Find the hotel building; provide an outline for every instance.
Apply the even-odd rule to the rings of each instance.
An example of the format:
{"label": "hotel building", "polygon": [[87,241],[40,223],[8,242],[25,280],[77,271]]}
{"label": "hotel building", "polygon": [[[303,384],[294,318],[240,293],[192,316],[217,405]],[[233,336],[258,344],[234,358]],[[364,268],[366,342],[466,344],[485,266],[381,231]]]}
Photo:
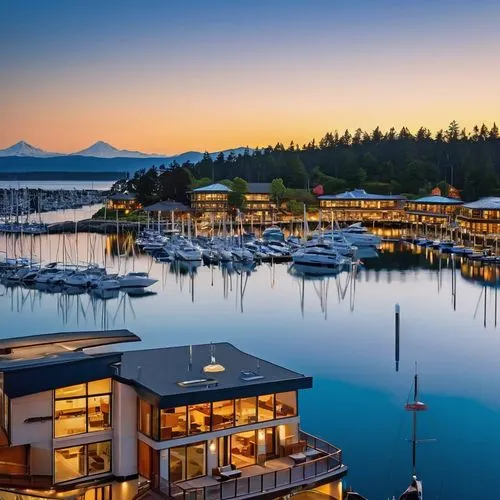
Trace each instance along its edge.
{"label": "hotel building", "polygon": [[414,200],[409,200],[406,204],[407,218],[410,223],[417,223],[439,225],[443,225],[448,223],[453,220],[459,208],[464,202],[455,198],[449,198],[438,195],[431,195]]}
{"label": "hotel building", "polygon": [[311,378],[245,353],[227,343],[117,352],[88,350],[115,343],[139,341],[138,337],[126,330],[100,332],[61,333],[0,340],[0,426],[2,430],[0,453],[0,488],[2,498],[66,498],[91,500],[130,499],[146,495],[144,484],[161,497],[200,500],[243,498],[277,498],[296,491],[318,488],[337,499],[341,498],[341,477],[348,473],[339,448],[301,431],[297,392],[313,387]]}
{"label": "hotel building", "polygon": [[141,204],[136,200],[136,195],[129,193],[117,193],[112,195],[108,198],[106,202],[106,206],[107,210],[122,212],[126,214],[130,212],[141,208]]}
{"label": "hotel building", "polygon": [[500,197],[487,197],[470,203],[464,204],[460,209],[457,218],[458,225],[465,232],[474,235],[496,235],[500,234]]}
{"label": "hotel building", "polygon": [[229,207],[228,202],[229,193],[233,190],[223,184],[218,183],[194,189],[191,193],[191,208],[199,215],[212,215],[216,218],[223,218],[228,212]]}
{"label": "hotel building", "polygon": [[276,204],[272,202],[270,193],[271,185],[270,183],[248,183],[247,187],[247,191],[245,194],[245,202],[244,211],[247,218],[254,216],[263,220],[263,221],[271,218],[272,214],[276,209]]}
{"label": "hotel building", "polygon": [[381,195],[368,193],[362,189],[357,189],[334,195],[323,195],[318,197],[322,214],[326,218],[332,215],[335,220],[344,222],[375,221],[402,222],[405,218],[404,205],[406,199],[400,195]]}

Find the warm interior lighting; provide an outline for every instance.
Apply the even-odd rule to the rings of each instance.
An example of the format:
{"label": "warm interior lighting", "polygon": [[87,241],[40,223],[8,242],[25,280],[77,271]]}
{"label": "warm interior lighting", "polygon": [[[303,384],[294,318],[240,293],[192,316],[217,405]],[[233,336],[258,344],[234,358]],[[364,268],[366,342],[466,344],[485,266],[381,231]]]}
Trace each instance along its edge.
{"label": "warm interior lighting", "polygon": [[209,444],[209,449],[212,454],[215,454],[216,452],[216,445],[214,441],[211,441],[210,446]]}

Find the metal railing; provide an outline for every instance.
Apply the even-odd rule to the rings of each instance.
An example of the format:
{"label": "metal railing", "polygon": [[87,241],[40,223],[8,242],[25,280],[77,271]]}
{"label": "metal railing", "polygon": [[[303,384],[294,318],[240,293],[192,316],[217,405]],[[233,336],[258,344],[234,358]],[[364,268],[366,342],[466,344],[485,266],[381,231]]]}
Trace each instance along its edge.
{"label": "metal railing", "polygon": [[342,451],[334,446],[322,440],[301,431],[300,437],[306,444],[306,449],[315,450],[322,454],[317,458],[312,458],[302,463],[285,468],[254,475],[221,481],[216,484],[202,487],[184,487],[180,484],[173,483],[160,479],[157,484],[161,493],[176,500],[223,500],[264,493],[296,484],[322,475],[337,469],[342,465]]}

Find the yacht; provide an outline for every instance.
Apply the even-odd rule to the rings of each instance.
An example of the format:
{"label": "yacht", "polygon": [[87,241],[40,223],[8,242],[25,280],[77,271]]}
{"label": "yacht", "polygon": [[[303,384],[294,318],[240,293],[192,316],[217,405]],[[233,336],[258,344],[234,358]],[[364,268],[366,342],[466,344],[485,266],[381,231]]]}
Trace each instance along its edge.
{"label": "yacht", "polygon": [[180,260],[191,261],[201,261],[202,257],[201,251],[193,245],[188,243],[181,245],[176,249],[175,253],[175,257]]}
{"label": "yacht", "polygon": [[315,246],[307,246],[302,249],[297,250],[292,256],[294,264],[325,267],[332,267],[336,268],[342,266],[347,260],[339,254],[332,246],[327,244],[318,242]]}
{"label": "yacht", "polygon": [[262,234],[262,239],[265,241],[285,241],[285,237],[283,232],[279,227],[275,226],[271,226],[271,227],[266,228]]}
{"label": "yacht", "polygon": [[355,223],[343,229],[338,230],[335,232],[343,235],[348,242],[358,247],[368,246],[377,247],[381,244],[381,237],[378,236],[371,233],[360,223]]}
{"label": "yacht", "polygon": [[148,274],[144,272],[131,272],[123,276],[119,276],[115,279],[118,281],[120,288],[134,287],[135,288],[140,287],[144,288],[152,285],[158,281],[158,280],[150,278]]}

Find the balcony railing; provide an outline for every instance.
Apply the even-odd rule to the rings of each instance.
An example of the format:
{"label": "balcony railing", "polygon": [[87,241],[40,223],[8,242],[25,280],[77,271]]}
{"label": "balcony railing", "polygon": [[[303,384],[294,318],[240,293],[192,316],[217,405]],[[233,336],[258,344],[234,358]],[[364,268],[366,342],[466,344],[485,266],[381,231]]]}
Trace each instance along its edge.
{"label": "balcony railing", "polygon": [[226,500],[251,495],[256,495],[286,488],[318,477],[338,469],[342,466],[342,451],[328,443],[301,431],[300,439],[306,442],[307,449],[312,449],[321,452],[321,456],[303,463],[263,473],[218,482],[214,484],[201,487],[183,487],[182,483],[170,483],[161,479],[157,483],[162,494],[177,500]]}

